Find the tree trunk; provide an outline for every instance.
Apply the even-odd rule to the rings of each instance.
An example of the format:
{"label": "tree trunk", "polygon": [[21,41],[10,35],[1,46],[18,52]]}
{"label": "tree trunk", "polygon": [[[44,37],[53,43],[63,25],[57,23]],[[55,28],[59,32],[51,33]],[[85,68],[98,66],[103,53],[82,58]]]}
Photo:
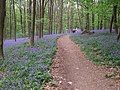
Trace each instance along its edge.
{"label": "tree trunk", "polygon": [[23,24],[24,22],[23,26],[24,32],[24,36],[26,36],[26,1],[24,1],[24,6],[23,4],[24,10],[24,15],[23,19],[24,17],[24,21]]}
{"label": "tree trunk", "polygon": [[114,15],[113,14],[111,19],[110,26],[110,33],[112,33],[113,23],[114,19]]}
{"label": "tree trunk", "polygon": [[49,0],[48,5],[48,13],[49,17],[48,15],[49,19],[49,34],[52,34],[52,30],[53,26],[52,28],[53,24],[53,0]]}
{"label": "tree trunk", "polygon": [[22,38],[24,34],[23,27],[23,22],[22,9],[22,1],[20,0],[19,10],[20,12],[20,22],[21,26],[22,36]]}
{"label": "tree trunk", "polygon": [[[90,29],[90,25],[89,22],[90,24],[89,17],[89,12],[87,12],[86,17],[86,31],[89,31]],[[89,9],[87,6],[87,11]]]}
{"label": "tree trunk", "polygon": [[4,24],[6,13],[6,0],[0,0],[0,59],[3,59],[4,58],[3,49],[3,36]]}
{"label": "tree trunk", "polygon": [[114,22],[115,30],[116,34],[118,34],[118,30],[117,19],[117,5],[114,6],[114,12],[113,10],[114,14]]}
{"label": "tree trunk", "polygon": [[63,19],[62,21],[63,13],[63,0],[60,0],[60,14],[59,21],[60,19],[59,24],[59,33],[62,33],[63,29]]}
{"label": "tree trunk", "polygon": [[[95,27],[95,23],[94,25],[95,19],[95,15],[93,10],[92,13],[92,28],[94,31]],[[93,6],[92,5],[93,9],[95,5],[94,6],[95,0],[92,0]]]}
{"label": "tree trunk", "polygon": [[40,7],[39,11],[40,9],[39,14],[39,20],[40,18],[39,27],[39,38],[43,37],[41,36],[42,32],[41,27],[41,21],[42,23],[41,18],[42,18],[41,15],[41,9],[42,7],[41,0],[39,0],[39,6],[40,4],[39,9]]}
{"label": "tree trunk", "polygon": [[110,29],[110,34],[112,32],[113,24],[114,23],[116,33],[118,34],[118,30],[117,19],[117,5],[114,5],[113,8],[113,13],[111,18]]}
{"label": "tree trunk", "polygon": [[73,28],[74,19],[74,15],[73,11],[74,11],[73,7],[71,5],[70,17],[70,29],[73,30],[74,26]]}
{"label": "tree trunk", "polygon": [[40,9],[40,4],[38,0],[36,3],[36,8],[38,12],[36,12],[36,18],[38,21],[36,24],[36,36],[39,36],[39,26],[40,20],[39,22],[40,16],[40,11],[39,13]]}
{"label": "tree trunk", "polygon": [[10,40],[12,37],[12,15],[11,10],[12,12],[11,8],[12,10],[11,6],[12,4],[12,0],[9,1],[10,5],[9,8],[10,6],[10,18],[9,16],[10,20],[9,22],[10,28]]}
{"label": "tree trunk", "polygon": [[[81,22],[82,18],[80,16],[79,4],[78,0],[77,1],[77,6],[78,16],[79,22],[81,29],[83,28],[82,25],[82,20]],[[82,13],[81,11],[81,15],[82,17]]]}
{"label": "tree trunk", "polygon": [[40,4],[40,27],[39,31],[40,29],[39,34],[39,38],[42,38],[43,36],[44,23],[44,18],[45,8],[45,4],[44,6],[45,2],[44,0],[39,0]]}
{"label": "tree trunk", "polygon": [[44,26],[44,18],[45,8],[45,4],[44,6],[45,1],[43,0],[42,0],[42,4],[41,13],[41,20],[42,18],[41,27],[41,37],[43,37],[43,36],[44,32],[43,34]]}
{"label": "tree trunk", "polygon": [[100,30],[102,30],[103,26],[103,21],[101,17],[100,26]]}
{"label": "tree trunk", "polygon": [[15,4],[14,0],[13,1],[13,7],[14,19],[14,38],[16,42],[16,15],[15,8]]}
{"label": "tree trunk", "polygon": [[29,39],[31,35],[30,36],[31,32],[30,34],[31,28],[31,14],[32,2],[31,0],[28,0],[29,5],[27,6],[29,7],[28,12],[28,33]]}
{"label": "tree trunk", "polygon": [[94,23],[95,19],[95,15],[92,11],[92,27],[93,31],[95,28],[94,25],[95,27]]}
{"label": "tree trunk", "polygon": [[67,27],[70,34],[70,4],[67,9]]}
{"label": "tree trunk", "polygon": [[53,32],[55,35],[56,31],[56,11],[53,11],[53,28],[54,32]]}
{"label": "tree trunk", "polygon": [[59,32],[59,17],[58,19],[59,15],[59,10],[57,10],[56,15],[56,34],[60,33]]}
{"label": "tree trunk", "polygon": [[120,28],[118,31],[117,41],[119,41],[120,37]]}
{"label": "tree trunk", "polygon": [[100,22],[100,17],[98,13],[98,24],[97,28],[99,31],[100,28],[100,24],[99,26]]}
{"label": "tree trunk", "polygon": [[35,45],[34,44],[34,39],[35,27],[35,21],[36,9],[36,0],[33,0],[33,18],[32,16],[33,20],[32,23],[31,36],[31,46]]}
{"label": "tree trunk", "polygon": [[104,18],[104,29],[107,29],[107,22]]}

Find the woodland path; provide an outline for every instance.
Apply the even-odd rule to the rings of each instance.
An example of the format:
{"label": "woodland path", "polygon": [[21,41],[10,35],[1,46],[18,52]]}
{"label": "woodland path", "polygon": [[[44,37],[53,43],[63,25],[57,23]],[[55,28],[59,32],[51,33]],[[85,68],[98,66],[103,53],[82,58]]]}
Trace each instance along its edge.
{"label": "woodland path", "polygon": [[56,83],[57,83],[57,87],[52,87],[46,86],[45,90],[120,90],[120,88],[118,84],[113,80],[111,79],[107,79],[105,76],[107,73],[106,69],[105,69],[102,67],[94,65],[92,62],[86,59],[83,52],[81,51],[80,50],[79,46],[74,43],[74,42],[70,40],[69,35],[64,35],[66,36],[63,36],[58,39],[57,46],[58,48],[57,53],[54,60],[53,61],[51,72]]}

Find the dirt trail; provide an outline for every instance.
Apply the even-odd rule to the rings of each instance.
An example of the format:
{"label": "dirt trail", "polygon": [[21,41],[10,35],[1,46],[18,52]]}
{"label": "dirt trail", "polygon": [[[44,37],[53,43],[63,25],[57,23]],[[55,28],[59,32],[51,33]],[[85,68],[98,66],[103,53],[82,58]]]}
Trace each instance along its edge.
{"label": "dirt trail", "polygon": [[100,67],[94,65],[93,63],[86,59],[83,53],[84,52],[81,52],[79,47],[75,43],[70,40],[69,36],[64,36],[59,39],[58,40],[57,45],[58,43],[58,50],[56,56],[56,58],[54,59],[51,72],[55,81],[57,81],[58,87],[56,88],[51,87],[53,88],[45,89],[46,90],[120,90],[119,85],[115,84],[115,81],[110,79],[105,78],[106,72],[107,74],[106,70]]}

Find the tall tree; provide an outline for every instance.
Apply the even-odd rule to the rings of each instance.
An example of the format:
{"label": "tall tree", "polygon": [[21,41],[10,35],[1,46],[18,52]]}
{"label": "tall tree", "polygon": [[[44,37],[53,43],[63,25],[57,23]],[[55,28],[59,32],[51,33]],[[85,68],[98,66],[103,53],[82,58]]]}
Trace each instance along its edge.
{"label": "tall tree", "polygon": [[60,2],[59,1],[60,6],[60,10],[59,19],[59,33],[62,33],[63,29],[63,0],[59,0]]}
{"label": "tall tree", "polygon": [[48,5],[48,13],[49,17],[48,15],[49,19],[49,34],[53,34],[52,33],[53,26],[52,28],[53,24],[53,0],[49,0]]}
{"label": "tall tree", "polygon": [[30,33],[31,29],[31,14],[32,10],[31,12],[32,8],[32,0],[28,0],[27,3],[28,1],[28,12],[27,10],[28,14],[28,19],[27,17],[28,21],[28,35],[30,39],[31,34],[30,36],[31,31]]}
{"label": "tall tree", "polygon": [[98,18],[98,20],[97,20],[98,22],[97,25],[98,23],[97,28],[99,31],[100,27],[100,16],[98,12],[98,16],[97,14]]}
{"label": "tall tree", "polygon": [[44,25],[44,16],[46,3],[45,0],[39,0],[40,6],[40,25],[39,29],[40,27],[39,31],[40,29],[39,34],[39,38],[43,37],[43,33]]}
{"label": "tall tree", "polygon": [[117,39],[117,42],[120,38],[120,30],[119,28]]}
{"label": "tall tree", "polygon": [[103,27],[103,18],[101,16],[100,27],[100,31]]}
{"label": "tall tree", "polygon": [[3,36],[4,24],[6,13],[6,0],[0,0],[0,58],[3,59],[4,58],[3,49]]}
{"label": "tall tree", "polygon": [[35,27],[35,21],[36,9],[36,0],[33,0],[33,15],[32,19],[33,19],[32,23],[31,36],[31,44],[33,47],[34,43],[34,39]]}
{"label": "tall tree", "polygon": [[14,20],[14,36],[16,42],[16,15],[15,6],[15,2],[16,1],[12,0],[13,4],[13,8]]}
{"label": "tall tree", "polygon": [[12,6],[11,8],[12,4],[12,0],[10,0],[9,3],[9,10],[10,14],[9,17],[10,15],[9,19],[9,23],[10,29],[9,28],[10,32],[9,30],[10,34],[9,32],[10,36],[10,40],[12,37],[12,15],[11,10],[12,12]]}
{"label": "tall tree", "polygon": [[110,34],[112,31],[113,25],[114,23],[116,33],[118,33],[117,18],[117,5],[113,5],[113,13],[111,18],[110,29]]}
{"label": "tall tree", "polygon": [[94,23],[95,19],[95,15],[93,11],[92,14],[92,28],[94,31],[94,27],[95,25]]}
{"label": "tall tree", "polygon": [[[87,10],[86,17],[86,30],[89,31],[90,29],[90,23],[89,12]],[[86,9],[89,10],[89,7],[87,5]]]}
{"label": "tall tree", "polygon": [[22,37],[24,33],[23,26],[23,21],[22,8],[22,0],[20,0],[19,8],[20,14],[20,23],[21,25]]}
{"label": "tall tree", "polygon": [[24,34],[25,37],[26,35],[26,1],[24,1],[23,8],[24,13],[23,18],[23,22],[24,20],[23,24]]}

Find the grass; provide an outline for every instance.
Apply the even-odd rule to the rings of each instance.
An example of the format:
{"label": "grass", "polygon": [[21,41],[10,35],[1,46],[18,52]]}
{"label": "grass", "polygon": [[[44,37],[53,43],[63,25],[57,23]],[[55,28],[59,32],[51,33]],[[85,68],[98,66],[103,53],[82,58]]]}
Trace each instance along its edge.
{"label": "grass", "polygon": [[0,60],[0,72],[5,73],[5,76],[0,79],[0,90],[43,90],[43,85],[47,82],[51,80],[51,76],[49,72],[49,68],[51,64],[52,60],[53,57],[56,51],[56,38],[50,38],[46,39],[41,39],[35,42],[35,46],[30,48],[29,43],[27,43],[14,47],[10,47],[10,48],[5,50],[5,60]]}
{"label": "grass", "polygon": [[87,35],[73,36],[72,39],[74,41],[81,46],[81,51],[82,49],[85,53],[87,58],[91,60],[96,64],[103,65],[118,66],[120,66],[120,42],[117,42],[116,38],[116,34],[112,33],[113,34],[107,33],[100,33],[98,34],[91,35]]}

